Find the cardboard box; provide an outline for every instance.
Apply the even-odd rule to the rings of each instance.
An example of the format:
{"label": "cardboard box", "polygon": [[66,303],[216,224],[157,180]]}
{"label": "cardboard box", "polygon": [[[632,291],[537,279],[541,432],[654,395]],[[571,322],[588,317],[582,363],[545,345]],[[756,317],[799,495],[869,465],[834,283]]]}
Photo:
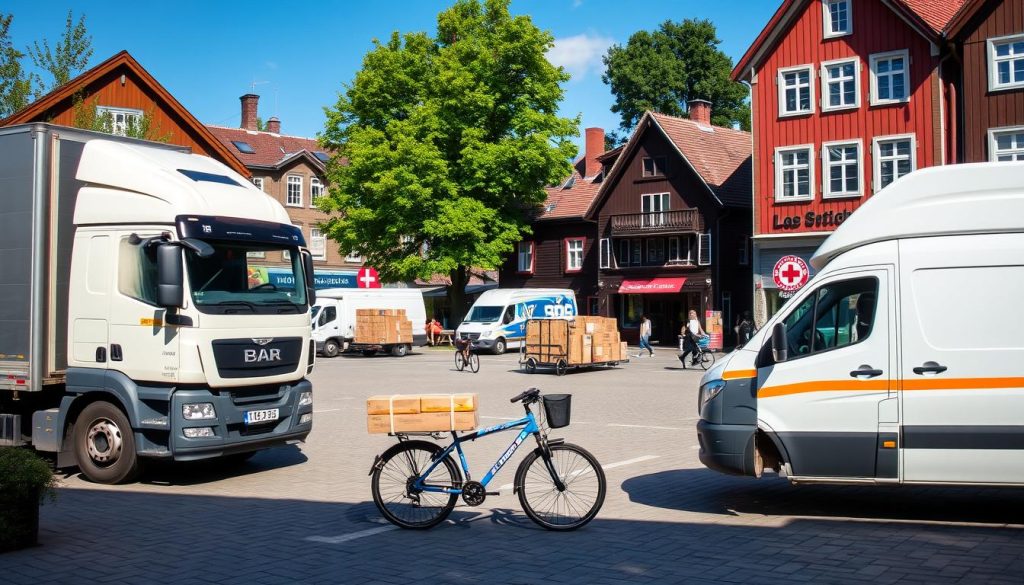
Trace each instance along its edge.
{"label": "cardboard box", "polygon": [[415,414],[420,412],[421,407],[420,396],[416,395],[378,395],[367,398],[367,414],[372,415],[376,415],[393,413],[398,414]]}
{"label": "cardboard box", "polygon": [[477,410],[477,394],[453,394],[451,395],[424,395],[419,398],[420,412],[428,413],[441,412],[448,413],[453,407],[456,412],[471,412]]}
{"label": "cardboard box", "polygon": [[367,428],[369,433],[373,434],[397,432],[442,432],[454,430],[459,431],[467,431],[475,429],[478,424],[477,411],[472,412],[403,414],[389,415],[367,415]]}

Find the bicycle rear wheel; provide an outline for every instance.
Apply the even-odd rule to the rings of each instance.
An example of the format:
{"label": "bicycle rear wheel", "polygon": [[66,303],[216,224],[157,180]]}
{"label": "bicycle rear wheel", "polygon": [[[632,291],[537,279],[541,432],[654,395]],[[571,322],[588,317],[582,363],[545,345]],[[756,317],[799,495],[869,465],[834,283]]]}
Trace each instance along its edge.
{"label": "bicycle rear wheel", "polygon": [[707,370],[714,364],[715,360],[715,355],[710,351],[706,350],[701,353],[700,363],[702,369]]}
{"label": "bicycle rear wheel", "polygon": [[468,361],[468,365],[471,371],[475,373],[479,371],[480,365],[479,356],[475,353],[470,353]]}
{"label": "bicycle rear wheel", "polygon": [[462,371],[466,365],[464,356],[460,350],[456,350],[455,359],[455,366],[458,371]]}
{"label": "bicycle rear wheel", "polygon": [[[436,444],[423,441],[409,441],[386,453],[375,469],[372,478],[372,491],[375,504],[385,518],[399,527],[411,529],[427,529],[443,521],[453,509],[458,499],[457,494],[418,491],[413,488],[413,484],[429,467],[442,448]],[[461,473],[451,457],[446,457],[422,482],[431,486],[452,487],[461,486]]]}
{"label": "bicycle rear wheel", "polygon": [[594,456],[582,448],[572,444],[550,446],[552,467],[565,486],[565,490],[559,492],[539,450],[535,450],[524,459],[517,470],[515,484],[521,505],[529,518],[546,529],[560,531],[574,530],[586,524],[596,516],[604,501],[606,489],[606,479],[602,468]]}

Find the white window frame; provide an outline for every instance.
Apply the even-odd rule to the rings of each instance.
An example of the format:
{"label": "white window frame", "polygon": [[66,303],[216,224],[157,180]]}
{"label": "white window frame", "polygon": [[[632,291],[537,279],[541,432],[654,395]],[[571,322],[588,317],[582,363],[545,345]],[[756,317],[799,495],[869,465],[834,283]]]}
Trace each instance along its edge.
{"label": "white window frame", "polygon": [[[997,148],[997,136],[1004,134],[1017,134],[1024,133],[1024,126],[1016,126],[1012,127],[1006,127],[990,128],[987,133],[988,135],[988,151],[989,155],[988,160],[992,162],[997,162],[997,156],[999,152]],[[1016,157],[1012,160],[1024,160],[1024,142],[1009,151],[1003,151],[1008,154]]]}
{"label": "white window frame", "polygon": [[362,263],[363,259],[362,255],[356,251],[352,251],[347,254],[345,258],[345,262],[354,263]]}
{"label": "white window frame", "polygon": [[[519,242],[517,250],[517,272],[521,274],[534,274],[535,250],[535,243],[531,240],[525,240],[520,242]],[[524,267],[524,254],[528,261],[528,266]]]}
{"label": "white window frame", "polygon": [[[1012,81],[1013,69],[1012,65],[1015,60],[1024,60],[1024,54],[1020,55],[1011,55],[1001,58],[996,57],[996,45],[1011,44],[1024,40],[1024,33],[1017,34],[991,38],[986,40],[987,48],[988,86],[989,91],[999,91],[1024,87],[1024,81],[1020,82]],[[997,69],[997,63],[1001,61],[1009,61],[1011,65],[1010,69],[1011,79],[1010,83],[1001,84],[998,82]]]}
{"label": "white window frame", "polygon": [[[144,114],[142,110],[130,108],[115,107],[96,105],[96,112],[97,117],[101,116],[106,113],[110,113],[112,122],[111,130],[113,135],[120,136],[126,136],[127,123],[127,119],[131,117],[136,119],[136,125],[141,124]],[[116,116],[120,114],[125,118],[119,123]]]}
{"label": "white window frame", "polygon": [[[814,144],[803,144],[776,148],[774,161],[775,165],[775,201],[779,202],[798,201],[812,201],[815,197],[815,167]],[[808,156],[808,163],[807,161],[809,183],[808,184],[809,193],[805,195],[792,196],[788,197],[782,195],[784,182],[783,177],[783,172],[788,169],[783,169],[782,156],[784,153],[806,151]],[[797,165],[789,168],[796,169]]]}
{"label": "white window frame", "polygon": [[[666,254],[667,262],[672,265],[693,265],[691,239],[685,236],[674,236],[669,238]],[[674,243],[676,250],[673,256],[672,249]],[[685,250],[686,254],[681,253]]]}
{"label": "white window frame", "polygon": [[[822,62],[820,72],[821,94],[821,105],[822,111],[834,111],[859,108],[861,104],[860,95],[861,63],[859,58],[853,57]],[[854,72],[853,76],[854,88],[854,102],[851,104],[843,104],[836,106],[830,105],[830,90],[829,85],[832,80],[828,76],[828,67],[838,65],[847,64],[852,62],[854,65]],[[848,78],[839,78],[841,88]],[[843,95],[842,90],[839,95]]]}
{"label": "white window frame", "polygon": [[318,227],[310,227],[310,236],[309,249],[313,259],[316,260],[327,260],[327,238]]}
{"label": "white window frame", "polygon": [[611,244],[609,238],[601,238],[599,242],[599,268],[603,269],[607,269],[611,268]]}
{"label": "white window frame", "polygon": [[[911,94],[911,82],[910,78],[911,62],[908,49],[873,54],[869,56],[870,72],[870,105],[881,105],[909,103]],[[889,60],[900,57],[904,59],[904,68],[902,74],[904,78],[904,88],[905,96],[902,98],[896,98],[880,99],[878,96],[878,77],[877,66],[879,61]],[[889,78],[893,77],[891,71],[882,75]]]}
{"label": "white window frame", "polygon": [[[796,66],[781,68],[777,71],[778,101],[778,116],[782,117],[803,116],[815,113],[815,82],[814,77],[815,73],[813,64],[805,64]],[[804,110],[799,109],[791,111],[786,110],[786,104],[785,95],[787,87],[785,84],[785,75],[791,73],[799,72],[805,70],[808,74],[808,81],[806,86],[801,85],[793,86],[798,90],[797,103],[799,108],[799,90],[805,86],[809,94],[808,109]]]}
{"label": "white window frame", "polygon": [[[864,193],[863,153],[862,140],[852,140],[823,142],[821,151],[822,169],[822,199],[828,199],[861,197]],[[850,146],[856,147],[856,170],[858,181],[858,190],[854,192],[847,191],[833,192],[831,188],[831,168],[833,164],[829,156],[829,147],[848,147]],[[834,164],[838,166],[848,166],[849,161],[842,161]],[[846,177],[844,175],[844,187]]]}
{"label": "white window frame", "polygon": [[697,264],[700,266],[706,266],[711,265],[713,260],[712,251],[712,240],[710,232],[707,232],[698,234],[698,243]]}
{"label": "white window frame", "polygon": [[[875,137],[872,142],[872,160],[873,169],[872,190],[876,193],[882,189],[880,185],[881,181],[881,164],[880,145],[887,142],[910,141],[910,151],[911,173],[917,169],[916,153],[917,147],[915,134],[904,134],[902,135],[895,135]],[[899,160],[894,158],[886,160]]]}
{"label": "white window frame", "polygon": [[252,177],[252,184],[262,191],[266,192],[264,188],[265,182],[265,177]]}
{"label": "white window frame", "polygon": [[[565,238],[565,245],[566,265],[565,272],[569,273],[579,272],[583,270],[585,243],[586,238],[582,237],[569,237]],[[579,244],[578,249],[576,249],[575,243]],[[578,264],[576,261],[578,258]]]}
{"label": "white window frame", "polygon": [[316,206],[316,200],[323,196],[323,183],[319,178],[314,176],[310,181],[310,207]]}
{"label": "white window frame", "polygon": [[[292,175],[287,175],[286,180],[285,205],[291,207],[303,207],[303,177],[299,175],[290,174]],[[293,185],[297,185],[298,202],[292,202],[291,198]],[[297,182],[293,182],[293,178],[297,180]]]}
{"label": "white window frame", "polygon": [[[667,192],[661,192],[657,193],[641,194],[641,225],[646,226],[658,226],[663,225],[665,221],[665,217],[664,213],[671,210],[671,195]],[[650,211],[645,211],[645,207],[649,207]],[[658,209],[654,209],[656,201]],[[651,202],[649,205],[646,204],[647,200]]]}
{"label": "white window frame", "polygon": [[[824,39],[836,38],[852,34],[853,30],[852,0],[822,0],[823,27]],[[831,14],[830,7],[833,4],[838,4],[845,3],[847,14],[847,29],[837,32],[832,30]]]}

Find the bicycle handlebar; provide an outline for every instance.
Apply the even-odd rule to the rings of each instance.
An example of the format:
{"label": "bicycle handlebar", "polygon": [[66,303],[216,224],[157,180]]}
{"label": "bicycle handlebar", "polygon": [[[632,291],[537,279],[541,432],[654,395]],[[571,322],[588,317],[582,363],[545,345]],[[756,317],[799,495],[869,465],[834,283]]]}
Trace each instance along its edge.
{"label": "bicycle handlebar", "polygon": [[510,400],[511,403],[515,403],[521,401],[525,401],[534,402],[540,395],[539,389],[535,388],[530,388]]}

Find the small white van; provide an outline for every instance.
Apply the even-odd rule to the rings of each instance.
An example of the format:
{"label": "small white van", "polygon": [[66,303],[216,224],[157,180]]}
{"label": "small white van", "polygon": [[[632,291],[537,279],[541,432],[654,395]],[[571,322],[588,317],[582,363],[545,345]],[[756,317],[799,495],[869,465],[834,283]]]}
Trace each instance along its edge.
{"label": "small white van", "polygon": [[482,293],[456,331],[458,337],[472,340],[475,347],[498,354],[504,353],[506,349],[519,347],[525,338],[527,320],[533,318],[552,318],[571,319],[578,314],[575,293],[570,289],[540,289],[521,288],[517,289],[493,289]]}
{"label": "small white van", "polygon": [[[354,337],[356,321],[356,309],[370,308],[385,309],[405,309],[413,329],[413,345],[424,345],[427,339],[425,329],[426,318],[422,290],[414,288],[337,288],[317,291],[316,303],[311,309],[312,337],[316,344],[317,351],[326,357],[333,357],[345,350]],[[411,348],[403,347],[402,355]]]}
{"label": "small white van", "polygon": [[919,170],[899,180],[867,201],[821,245],[811,262],[820,271],[750,341],[706,373],[700,385],[698,430],[701,462],[718,471],[759,477],[765,467],[783,471],[790,481],[878,484],[973,484],[1024,486],[1024,309],[1024,162],[950,165]]}

